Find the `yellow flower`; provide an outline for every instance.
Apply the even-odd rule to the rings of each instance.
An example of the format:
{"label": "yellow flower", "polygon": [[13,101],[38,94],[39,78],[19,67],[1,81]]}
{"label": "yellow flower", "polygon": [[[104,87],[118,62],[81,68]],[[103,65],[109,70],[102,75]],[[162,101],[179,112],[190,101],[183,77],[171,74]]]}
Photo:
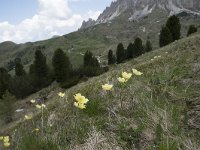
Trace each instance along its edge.
{"label": "yellow flower", "polygon": [[32,116],[25,115],[25,120],[31,120],[32,118]]}
{"label": "yellow flower", "polygon": [[4,147],[9,147],[11,145],[10,142],[5,142],[4,145]]}
{"label": "yellow flower", "polygon": [[154,56],[154,59],[157,59],[158,57],[159,56]]}
{"label": "yellow flower", "polygon": [[135,69],[132,69],[133,73],[138,76],[141,76],[143,73]]}
{"label": "yellow flower", "polygon": [[30,101],[33,105],[36,101],[34,100],[30,100]]}
{"label": "yellow flower", "polygon": [[102,89],[108,91],[112,89],[113,87],[113,85],[109,84],[104,84],[106,85],[102,85]]}
{"label": "yellow flower", "polygon": [[34,131],[39,132],[39,128],[35,128],[37,129],[34,129]]}
{"label": "yellow flower", "polygon": [[32,132],[39,132],[41,130],[39,128],[35,128]]}
{"label": "yellow flower", "polygon": [[74,97],[76,101],[75,103],[74,101],[74,106],[80,109],[85,109],[86,107],[85,103],[86,104],[89,100],[86,98],[84,97],[86,96],[83,96],[79,93],[77,94],[75,94]]}
{"label": "yellow flower", "polygon": [[161,58],[161,56],[158,56],[158,58]]}
{"label": "yellow flower", "polygon": [[42,108],[46,108],[46,105],[44,104],[41,105]]}
{"label": "yellow flower", "polygon": [[85,109],[86,107],[86,105],[82,103],[74,102],[74,106],[80,109]]}
{"label": "yellow flower", "polygon": [[8,143],[9,141],[9,136],[4,136],[3,141],[4,143]]}
{"label": "yellow flower", "polygon": [[37,104],[36,107],[36,108],[41,109],[42,107],[42,106]]}
{"label": "yellow flower", "polygon": [[0,136],[0,141],[4,139],[4,137],[2,136]]}
{"label": "yellow flower", "polygon": [[58,95],[59,97],[63,98],[65,95],[65,93],[59,92]]}
{"label": "yellow flower", "polygon": [[120,78],[117,78],[120,83],[124,83],[128,81],[124,78],[118,77]]}
{"label": "yellow flower", "polygon": [[132,73],[122,72],[122,77],[127,80],[128,80],[132,77]]}
{"label": "yellow flower", "polygon": [[154,59],[151,59],[152,62]]}
{"label": "yellow flower", "polygon": [[75,95],[74,96],[74,97],[78,103],[84,104],[88,102],[89,101],[86,97],[85,99],[85,96],[83,96],[79,93]]}

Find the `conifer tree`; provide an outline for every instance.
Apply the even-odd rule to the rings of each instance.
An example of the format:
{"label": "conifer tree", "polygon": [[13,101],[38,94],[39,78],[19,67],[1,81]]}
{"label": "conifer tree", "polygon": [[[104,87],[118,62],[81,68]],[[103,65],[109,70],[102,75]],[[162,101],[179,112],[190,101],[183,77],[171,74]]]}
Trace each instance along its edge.
{"label": "conifer tree", "polygon": [[14,96],[12,95],[6,90],[6,91],[3,95],[1,100],[0,98],[0,109],[1,107],[0,112],[0,116],[4,121],[6,123],[10,123],[12,120],[12,116],[14,109],[13,104],[16,100]]}
{"label": "conifer tree", "polygon": [[10,78],[10,76],[5,68],[0,68],[0,97],[1,99],[6,90],[8,90],[9,86]]}
{"label": "conifer tree", "polygon": [[174,16],[169,17],[166,24],[166,28],[167,26],[170,31],[171,32],[173,41],[180,39],[181,33],[181,26],[179,18],[177,16],[173,15]]}
{"label": "conifer tree", "polygon": [[126,53],[124,47],[122,43],[119,43],[117,47],[116,55],[117,59],[116,57],[117,61],[117,63],[122,63],[126,58]]}
{"label": "conifer tree", "polygon": [[89,67],[87,66],[92,67],[100,67],[99,63],[96,57],[94,56],[93,56],[92,52],[88,51],[84,54],[84,67]]}
{"label": "conifer tree", "polygon": [[195,25],[190,25],[188,30],[187,35],[188,36],[192,34],[197,32],[197,27],[193,26]]}
{"label": "conifer tree", "polygon": [[52,59],[53,68],[54,68],[55,77],[58,82],[62,82],[66,80],[70,75],[72,71],[72,64],[71,64],[69,59],[67,55],[64,53],[62,49],[57,49],[54,53],[54,55]]}
{"label": "conifer tree", "polygon": [[149,52],[152,51],[152,46],[150,41],[148,39],[146,42],[145,48],[145,52]]}
{"label": "conifer tree", "polygon": [[21,63],[22,62],[17,62],[19,61],[15,62],[15,75],[18,76],[22,76],[26,74],[23,66]]}
{"label": "conifer tree", "polygon": [[42,53],[40,50],[36,50],[35,54],[34,67],[34,72],[37,78],[38,77],[47,77],[48,75],[48,70],[49,72],[46,60],[46,58]]}
{"label": "conifer tree", "polygon": [[135,57],[137,57],[143,54],[144,52],[144,48],[142,42],[142,41],[140,38],[136,38],[134,42],[134,53],[133,53]]}
{"label": "conifer tree", "polygon": [[110,65],[115,63],[116,61],[116,59],[114,55],[112,50],[109,50],[108,55],[108,64]]}
{"label": "conifer tree", "polygon": [[130,59],[134,57],[133,55],[134,51],[134,44],[130,43],[129,44],[127,48],[127,59]]}
{"label": "conifer tree", "polygon": [[159,43],[160,47],[166,46],[167,45],[173,42],[173,38],[171,33],[169,29],[167,28],[169,27],[162,27],[161,32],[160,30]]}

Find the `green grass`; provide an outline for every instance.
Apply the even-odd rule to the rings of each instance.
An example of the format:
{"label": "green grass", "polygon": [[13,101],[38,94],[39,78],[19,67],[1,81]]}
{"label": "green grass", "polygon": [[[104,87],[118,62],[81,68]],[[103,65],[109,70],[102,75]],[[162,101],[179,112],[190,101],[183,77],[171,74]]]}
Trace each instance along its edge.
{"label": "green grass", "polygon": [[[200,112],[192,105],[187,101],[193,101],[199,97],[200,85],[198,81],[200,81],[199,67],[200,61],[200,35],[195,35],[188,38],[182,39],[160,49],[147,53],[136,59],[122,64],[111,66],[110,71],[100,76],[92,78],[85,82],[79,84],[67,90],[65,98],[59,98],[56,91],[47,104],[48,108],[44,113],[43,117],[44,123],[43,125],[44,131],[37,133],[40,138],[42,143],[49,143],[56,146],[59,150],[74,149],[141,149],[152,150],[156,149],[160,150],[193,149],[198,149],[200,145],[200,136],[198,133],[200,127],[197,119],[195,119]],[[12,136],[12,148],[27,146],[26,135],[31,132],[35,127],[42,128],[41,121],[42,116],[40,112],[36,114],[32,122],[22,122],[11,126],[4,130]],[[133,67],[144,73],[142,76],[133,76],[128,83],[124,86],[119,85],[117,78],[124,71],[130,72]],[[73,106],[74,99],[73,95],[79,92],[89,99],[86,110],[79,110]],[[109,92],[102,91],[101,85],[109,82],[114,85],[113,90]],[[151,61],[152,57],[161,55],[161,58]],[[197,115],[190,115],[190,112],[196,112]]]}

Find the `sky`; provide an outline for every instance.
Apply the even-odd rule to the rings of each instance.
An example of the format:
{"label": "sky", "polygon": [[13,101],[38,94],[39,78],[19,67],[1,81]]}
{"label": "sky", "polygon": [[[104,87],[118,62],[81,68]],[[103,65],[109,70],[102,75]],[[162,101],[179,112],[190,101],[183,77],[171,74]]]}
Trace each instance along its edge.
{"label": "sky", "polygon": [[103,11],[107,6],[109,6],[112,0],[0,0],[0,42],[8,41],[12,41],[16,43],[34,42],[35,41],[47,39],[52,37],[55,35],[63,35],[77,30],[81,25],[83,20],[87,20],[91,18],[96,20],[97,18]]}

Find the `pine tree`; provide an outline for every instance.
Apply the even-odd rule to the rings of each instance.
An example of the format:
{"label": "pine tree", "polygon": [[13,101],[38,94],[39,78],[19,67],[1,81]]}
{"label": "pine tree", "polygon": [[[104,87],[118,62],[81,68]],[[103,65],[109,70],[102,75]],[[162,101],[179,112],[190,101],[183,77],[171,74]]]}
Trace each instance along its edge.
{"label": "pine tree", "polygon": [[46,77],[48,76],[48,72],[49,70],[47,65],[46,58],[42,53],[40,50],[36,50],[35,54],[35,58],[33,66],[34,66],[34,72],[37,78],[38,77]]}
{"label": "pine tree", "polygon": [[116,57],[117,61],[117,63],[121,63],[126,59],[126,55],[124,47],[122,43],[119,43],[117,47],[116,55],[117,59]]}
{"label": "pine tree", "polygon": [[6,122],[4,123],[10,123],[12,120],[12,115],[14,110],[12,109],[14,109],[13,104],[16,100],[14,96],[12,95],[7,91],[6,91],[2,97],[2,99],[0,99],[0,109],[1,107],[0,112],[0,117],[4,119],[3,120]]}
{"label": "pine tree", "polygon": [[152,46],[150,41],[148,39],[146,42],[145,48],[145,52],[149,52],[152,51]]}
{"label": "pine tree", "polygon": [[162,27],[161,32],[160,30],[159,43],[160,47],[166,46],[167,45],[173,42],[173,38],[171,33],[169,29],[167,28],[169,27]]}
{"label": "pine tree", "polygon": [[140,38],[136,38],[134,42],[134,53],[133,53],[135,57],[137,57],[143,54],[144,52],[144,48],[142,42],[142,41]]}
{"label": "pine tree", "polygon": [[5,68],[0,68],[0,97],[1,99],[6,90],[8,90],[9,86],[10,78],[10,76]]}
{"label": "pine tree", "polygon": [[89,67],[87,66],[92,67],[100,67],[100,65],[96,57],[94,56],[93,55],[90,51],[87,51],[84,55],[84,67]]}
{"label": "pine tree", "polygon": [[71,64],[69,59],[67,55],[64,53],[62,49],[57,49],[54,53],[54,55],[52,59],[52,63],[54,68],[54,71],[56,79],[58,82],[62,82],[66,80],[70,75],[70,74],[72,71],[72,64]]}
{"label": "pine tree", "polygon": [[170,31],[171,32],[173,41],[180,39],[181,33],[180,29],[181,31],[181,26],[179,18],[177,16],[173,15],[174,16],[169,17],[166,24],[166,28],[167,26]]}
{"label": "pine tree", "polygon": [[130,59],[134,57],[133,55],[134,51],[134,44],[130,43],[129,44],[127,48],[127,59]]}
{"label": "pine tree", "polygon": [[22,62],[17,62],[19,61],[15,62],[15,75],[18,76],[22,76],[26,74],[26,73],[22,64],[20,63]]}
{"label": "pine tree", "polygon": [[197,32],[197,27],[193,26],[195,25],[190,25],[188,30],[187,35],[188,36],[192,34]]}
{"label": "pine tree", "polygon": [[108,65],[111,65],[115,63],[116,61],[116,59],[114,55],[112,50],[109,50],[108,55]]}

